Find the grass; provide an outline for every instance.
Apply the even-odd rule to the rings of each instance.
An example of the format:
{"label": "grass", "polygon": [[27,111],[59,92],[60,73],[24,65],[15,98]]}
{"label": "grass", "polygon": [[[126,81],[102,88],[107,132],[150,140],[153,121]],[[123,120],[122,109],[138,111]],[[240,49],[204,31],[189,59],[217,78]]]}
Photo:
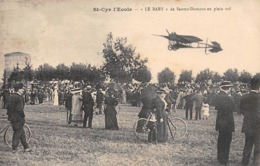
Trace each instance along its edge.
{"label": "grass", "polygon": [[[211,115],[209,120],[202,120],[198,121],[192,120],[187,120],[188,132],[185,138],[171,143],[152,145],[141,142],[134,137],[133,126],[141,107],[132,107],[125,105],[120,105],[120,111],[117,116],[120,129],[119,131],[110,131],[104,130],[104,115],[94,115],[93,122],[93,129],[85,129],[80,126],[78,127],[70,126],[66,124],[66,112],[65,108],[52,106],[50,102],[42,105],[27,105],[25,109],[26,113],[26,122],[30,127],[32,131],[32,137],[30,143],[33,152],[28,153],[24,153],[21,147],[21,151],[17,153],[12,153],[10,148],[6,146],[3,140],[3,134],[1,134],[0,145],[0,165],[42,166],[49,165],[84,165],[98,166],[109,165],[132,166],[136,165],[141,166],[155,166],[159,165],[166,166],[210,166],[218,165],[216,158],[216,145],[218,133],[215,130],[216,110],[210,110]],[[234,113],[235,119],[236,131],[233,135],[230,154],[230,165],[240,165],[242,155],[242,151],[244,143],[244,135],[240,132],[242,124],[242,116],[239,116]],[[8,123],[5,116],[1,116],[7,111],[3,109],[0,113],[0,129]],[[184,118],[184,111],[178,109],[177,116]]]}

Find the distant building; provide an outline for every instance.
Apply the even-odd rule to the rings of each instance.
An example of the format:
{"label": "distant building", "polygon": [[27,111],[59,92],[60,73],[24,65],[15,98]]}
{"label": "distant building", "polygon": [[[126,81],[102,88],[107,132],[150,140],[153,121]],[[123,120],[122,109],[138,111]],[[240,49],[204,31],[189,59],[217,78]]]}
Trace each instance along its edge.
{"label": "distant building", "polygon": [[25,68],[26,64],[26,62],[29,63],[31,62],[31,56],[28,54],[20,52],[12,52],[14,53],[9,53],[4,55],[5,67],[6,74],[6,78],[9,78],[11,73],[15,67],[16,68],[17,66],[21,69]]}

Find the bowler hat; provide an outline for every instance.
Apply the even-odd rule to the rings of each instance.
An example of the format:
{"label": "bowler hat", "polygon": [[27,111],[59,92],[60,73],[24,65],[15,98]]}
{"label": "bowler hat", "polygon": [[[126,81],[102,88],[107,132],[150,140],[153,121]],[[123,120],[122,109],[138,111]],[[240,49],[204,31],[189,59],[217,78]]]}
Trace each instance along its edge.
{"label": "bowler hat", "polygon": [[15,91],[16,90],[21,89],[24,87],[23,83],[16,83],[14,86]]}

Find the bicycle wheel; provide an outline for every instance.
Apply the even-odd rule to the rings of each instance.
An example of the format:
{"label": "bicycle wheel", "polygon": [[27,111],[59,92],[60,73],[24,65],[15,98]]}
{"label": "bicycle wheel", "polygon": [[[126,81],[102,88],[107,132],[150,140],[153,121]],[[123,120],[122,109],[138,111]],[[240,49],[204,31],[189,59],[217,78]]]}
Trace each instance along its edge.
{"label": "bicycle wheel", "polygon": [[140,118],[134,125],[133,127],[135,136],[140,140],[143,141],[148,141],[148,139],[149,129],[147,128],[148,120],[145,118]]}
{"label": "bicycle wheel", "polygon": [[[5,131],[4,136],[4,140],[7,145],[11,148],[12,148],[12,143],[13,131],[12,126],[10,123],[9,125]],[[26,138],[26,142],[29,143],[31,136],[31,131],[28,125],[25,124],[24,127],[25,134]]]}
{"label": "bicycle wheel", "polygon": [[177,140],[182,138],[186,135],[187,131],[187,126],[186,122],[182,119],[178,117],[169,118],[168,116],[168,125],[170,134],[173,140]]}

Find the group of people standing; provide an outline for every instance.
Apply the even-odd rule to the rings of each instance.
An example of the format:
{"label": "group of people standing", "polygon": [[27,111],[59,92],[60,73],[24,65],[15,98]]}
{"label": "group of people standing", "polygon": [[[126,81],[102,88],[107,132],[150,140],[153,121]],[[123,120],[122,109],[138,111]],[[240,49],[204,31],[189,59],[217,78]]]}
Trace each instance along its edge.
{"label": "group of people standing", "polygon": [[200,90],[196,90],[194,94],[192,89],[188,89],[187,93],[184,95],[183,99],[185,99],[185,107],[186,113],[185,111],[186,120],[188,120],[190,116],[190,120],[194,119],[193,118],[193,109],[194,107],[196,112],[195,116],[196,121],[197,120],[201,119],[205,119],[207,120],[209,116],[209,106],[207,97],[203,96],[202,92]]}
{"label": "group of people standing", "polygon": [[[69,89],[69,92],[66,98],[65,105],[69,112],[69,123],[80,124],[81,122],[84,128],[92,128],[93,115],[95,103],[101,114],[104,104],[105,124],[105,129],[114,130],[119,130],[116,107],[118,104],[118,100],[115,96],[115,90],[109,88],[104,95],[101,88],[97,90],[95,101],[91,93],[92,91],[92,87],[88,85],[82,89]],[[239,107],[241,113],[244,117],[242,131],[245,135],[245,143],[243,151],[242,165],[245,166],[249,164],[250,158],[253,149],[254,147],[253,158],[253,164],[256,166],[260,165],[260,86],[260,82],[258,78],[253,77],[251,81],[251,92],[242,96]],[[216,131],[218,131],[217,150],[217,160],[222,165],[229,165],[229,155],[232,138],[232,134],[235,130],[235,125],[233,112],[236,112],[236,105],[231,94],[232,83],[229,81],[223,81],[220,85],[220,91],[215,98],[215,109],[217,110],[216,125]],[[168,105],[165,99],[167,94],[164,89],[158,89],[154,96],[141,98],[143,105],[139,115],[138,113],[139,118],[147,118],[152,114],[148,125],[150,130],[148,137],[148,142],[153,143],[162,143],[167,142],[168,138],[167,123],[167,107]],[[12,149],[16,152],[20,140],[26,151],[31,151],[25,137],[23,128],[25,121],[24,107],[25,103],[23,98],[24,92],[24,88],[23,84],[18,84],[14,86],[15,93],[14,93],[9,96],[6,107],[7,109],[8,120],[11,121],[14,133],[13,136]],[[194,101],[196,112],[196,119],[200,119],[200,115],[198,110],[202,107],[203,96],[199,90],[195,94],[190,97],[190,101]],[[186,110],[186,119],[188,115]],[[192,114],[190,114],[190,118],[192,118]],[[186,98],[186,105],[188,100]]]}
{"label": "group of people standing", "polygon": [[102,89],[98,89],[96,94],[95,101],[93,96],[91,92],[92,92],[92,89],[90,85],[89,85],[82,89],[84,90],[78,89],[70,89],[65,102],[65,106],[69,112],[69,121],[68,119],[69,124],[73,124],[76,126],[81,123],[83,124],[83,128],[92,128],[93,115],[94,111],[94,107],[99,110],[100,115],[103,111],[103,107],[104,108],[105,120],[105,129],[114,130],[119,130],[116,114],[117,114],[117,112],[115,108],[117,106],[118,102],[118,101],[115,96],[114,97],[115,91],[112,89],[108,89],[105,95],[102,91]]}
{"label": "group of people standing", "polygon": [[[253,163],[256,166],[260,166],[260,95],[259,93],[260,89],[259,87],[260,83],[258,79],[254,77],[251,81],[251,93],[242,96],[240,103],[240,111],[244,117],[242,129],[242,132],[245,133],[245,143],[243,151],[242,165],[245,166],[249,164],[250,156],[254,146]],[[231,95],[231,88],[233,87],[232,83],[228,81],[223,81],[220,86],[220,92],[216,95],[215,106],[216,111],[217,109],[216,127],[216,131],[219,132],[217,144],[217,159],[221,165],[229,165],[229,158],[230,146],[232,139],[232,134],[235,130],[235,126],[233,114],[236,110],[236,106],[234,100]]]}

